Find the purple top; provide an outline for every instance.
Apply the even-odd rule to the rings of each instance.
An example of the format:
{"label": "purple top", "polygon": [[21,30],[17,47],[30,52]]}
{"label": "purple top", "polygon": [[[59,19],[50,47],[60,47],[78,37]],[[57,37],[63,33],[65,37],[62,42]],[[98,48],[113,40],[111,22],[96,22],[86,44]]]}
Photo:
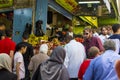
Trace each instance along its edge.
{"label": "purple top", "polygon": [[94,46],[98,47],[100,51],[103,51],[104,50],[101,40],[97,37],[91,37],[90,39],[86,39],[83,43],[84,47],[85,46],[87,56],[88,58],[88,50],[93,46]]}

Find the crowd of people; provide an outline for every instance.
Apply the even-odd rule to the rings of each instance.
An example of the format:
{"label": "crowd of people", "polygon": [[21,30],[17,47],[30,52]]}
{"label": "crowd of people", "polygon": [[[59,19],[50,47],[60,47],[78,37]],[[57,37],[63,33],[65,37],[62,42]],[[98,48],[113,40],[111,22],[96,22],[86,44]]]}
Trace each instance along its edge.
{"label": "crowd of people", "polygon": [[[46,42],[42,42],[42,43],[38,45],[37,49],[35,49],[32,45],[28,43],[29,35],[26,33],[22,35],[23,40],[22,41],[22,42],[16,44],[12,39],[12,32],[14,32],[10,29],[5,29],[5,24],[1,23],[0,24],[0,79],[7,80],[119,80],[120,78],[120,28],[120,24],[115,24],[111,27],[107,27],[105,26],[101,27],[100,32],[101,33],[98,33],[94,30],[90,28],[85,28],[83,31],[83,35],[81,36],[83,37],[74,35],[73,31],[71,30],[74,28],[70,27],[65,33],[67,34],[62,35],[62,32],[58,31],[58,29],[56,29],[55,37],[52,37],[50,40],[53,38],[56,38],[64,43],[64,45],[56,45],[52,48],[51,49],[51,45]],[[82,42],[78,40],[79,37],[82,38]],[[53,43],[55,42],[50,42]]]}

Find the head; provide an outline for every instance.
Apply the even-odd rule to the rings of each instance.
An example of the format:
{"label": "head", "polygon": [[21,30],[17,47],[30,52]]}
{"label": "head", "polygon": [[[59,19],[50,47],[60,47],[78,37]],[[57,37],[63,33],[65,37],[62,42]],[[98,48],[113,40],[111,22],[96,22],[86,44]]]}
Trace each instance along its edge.
{"label": "head", "polygon": [[6,36],[7,37],[8,37],[12,38],[13,32],[13,30],[11,29],[7,29],[5,30]]}
{"label": "head", "polygon": [[101,33],[104,35],[107,35],[107,27],[105,26],[104,25],[101,29]]}
{"label": "head", "polygon": [[5,69],[11,72],[12,70],[10,69],[12,69],[11,65],[12,67],[12,62],[10,56],[8,54],[4,53],[0,54],[0,69]]}
{"label": "head", "polygon": [[42,53],[47,54],[48,52],[48,45],[46,44],[42,44],[39,49],[39,52]]}
{"label": "head", "polygon": [[56,62],[60,64],[63,64],[64,62],[64,58],[65,60],[66,53],[63,47],[61,46],[59,46],[55,48],[52,53],[50,58],[52,62],[53,61]]}
{"label": "head", "polygon": [[16,45],[15,52],[21,52],[23,54],[26,52],[27,46],[22,43],[19,43]]}
{"label": "head", "polygon": [[68,43],[74,38],[72,36],[68,35],[66,35],[65,40],[66,43]]}
{"label": "head", "polygon": [[83,31],[83,37],[86,39],[88,39],[92,37],[93,33],[92,34],[92,29],[90,28],[85,28]]}
{"label": "head", "polygon": [[116,34],[120,34],[120,24],[114,24],[112,27],[113,32]]}
{"label": "head", "polygon": [[0,23],[0,30],[5,30],[5,24],[4,23]]}
{"label": "head", "polygon": [[88,57],[90,59],[92,59],[99,55],[100,51],[96,46],[94,46],[90,48],[88,54],[89,54]]}
{"label": "head", "polygon": [[0,40],[1,40],[5,39],[6,33],[5,35],[5,31],[1,30],[0,31]]}
{"label": "head", "polygon": [[112,27],[113,26],[109,25],[107,27],[107,31],[108,35],[109,35],[113,34]]}
{"label": "head", "polygon": [[114,41],[110,40],[106,40],[103,45],[105,50],[115,50],[115,45]]}
{"label": "head", "polygon": [[69,28],[69,32],[73,32],[73,27],[71,25]]}
{"label": "head", "polygon": [[22,37],[23,41],[25,41],[29,39],[29,34],[27,33],[23,33]]}

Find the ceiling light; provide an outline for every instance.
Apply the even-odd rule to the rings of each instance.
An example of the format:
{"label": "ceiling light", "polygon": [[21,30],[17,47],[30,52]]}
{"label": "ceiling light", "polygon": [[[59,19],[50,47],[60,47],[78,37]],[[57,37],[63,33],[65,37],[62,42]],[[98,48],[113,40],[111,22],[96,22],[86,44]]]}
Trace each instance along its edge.
{"label": "ceiling light", "polygon": [[87,4],[91,3],[92,4],[97,4],[101,2],[99,1],[80,1],[79,4]]}

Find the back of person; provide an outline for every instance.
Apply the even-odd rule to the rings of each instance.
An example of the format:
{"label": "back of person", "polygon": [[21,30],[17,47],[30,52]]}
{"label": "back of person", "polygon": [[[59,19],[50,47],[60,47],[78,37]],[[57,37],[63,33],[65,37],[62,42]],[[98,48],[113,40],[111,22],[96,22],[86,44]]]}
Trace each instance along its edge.
{"label": "back of person", "polygon": [[4,53],[3,53],[1,54],[0,55],[0,79],[3,80],[17,80],[17,76],[10,71],[12,71],[11,68],[12,67],[11,64],[11,58],[9,57],[10,56]]}
{"label": "back of person", "polygon": [[1,69],[3,70],[0,70],[0,79],[3,80],[17,80],[17,76],[14,74],[5,69]]}
{"label": "back of person", "polygon": [[66,55],[65,62],[64,63],[67,68],[68,72],[69,72],[70,78],[77,78],[78,76],[78,74],[79,68],[82,63],[86,57],[85,49],[83,45],[81,43],[77,42],[75,41],[77,40],[72,40],[67,44],[66,44],[64,48],[66,51]]}
{"label": "back of person", "polygon": [[31,59],[30,63],[28,67],[29,70],[33,72],[31,73],[34,74],[34,73],[38,67],[41,63],[46,61],[49,57],[47,54],[48,52],[48,48],[47,44],[43,44],[40,46],[39,53],[35,55],[34,55]]}
{"label": "back of person", "polygon": [[59,46],[55,48],[52,53],[50,57],[51,58],[41,64],[40,65],[37,69],[32,79],[33,80],[69,80],[69,76],[67,70],[64,65],[63,65],[66,53],[65,52],[64,48],[60,46]]}
{"label": "back of person", "polygon": [[13,40],[12,42],[12,30],[8,29],[7,31],[6,29],[6,38],[2,40],[0,40],[0,53],[7,53],[9,55],[11,55],[9,56],[13,59],[14,52],[16,44]]}

